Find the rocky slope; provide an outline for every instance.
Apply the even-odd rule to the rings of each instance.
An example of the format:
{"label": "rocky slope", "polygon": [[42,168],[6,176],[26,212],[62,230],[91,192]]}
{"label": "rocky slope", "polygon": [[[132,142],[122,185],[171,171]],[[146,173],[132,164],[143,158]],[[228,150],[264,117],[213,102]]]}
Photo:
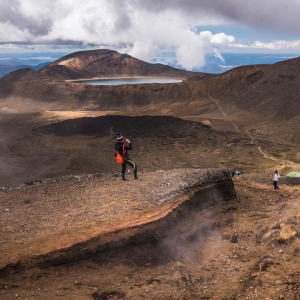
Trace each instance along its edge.
{"label": "rocky slope", "polygon": [[[178,72],[155,65],[156,70],[130,58],[110,52],[106,57],[101,50],[96,56],[86,57],[82,52],[63,58],[47,69],[37,72],[27,69],[11,73],[0,80],[0,174],[2,210],[0,214],[1,230],[0,243],[3,267],[0,274],[0,296],[4,299],[54,299],[107,299],[112,298],[135,299],[299,299],[299,206],[299,181],[280,177],[280,191],[272,191],[272,175],[277,168],[282,175],[299,167],[299,102],[296,94],[299,89],[299,58],[273,65],[249,66],[235,69],[221,75],[195,74],[180,84],[159,84],[100,87],[77,84],[63,80],[85,76],[101,76],[100,67],[119,76],[133,72],[177,76]],[[120,184],[120,169],[113,159],[114,145],[117,131],[131,139],[134,145],[132,156],[137,163],[142,181],[132,181],[128,172],[128,183]],[[229,171],[238,168],[243,171],[242,178],[230,180]],[[228,193],[234,196],[233,183],[237,194],[228,201],[219,201]],[[204,167],[218,169],[202,171]]]}
{"label": "rocky slope", "polygon": [[[2,216],[1,249],[8,261],[13,261],[14,255],[21,256],[27,251],[42,252],[48,248],[57,249],[45,256],[23,256],[17,264],[8,265],[0,272],[0,299],[41,299],[50,300],[54,298],[67,299],[190,299],[230,300],[239,299],[299,299],[299,247],[299,181],[282,177],[279,183],[279,191],[272,191],[272,176],[265,174],[244,174],[238,179],[233,179],[236,196],[226,201],[219,201],[224,194],[220,188],[213,190],[208,186],[207,194],[197,194],[178,210],[168,209],[168,204],[175,204],[173,196],[178,196],[175,192],[192,189],[198,178],[203,183],[215,178],[203,178],[205,173],[194,170],[186,170],[182,173],[175,170],[168,172],[161,171],[140,174],[142,179],[138,182],[129,180],[125,185],[120,183],[120,177],[108,174],[104,177],[100,174],[64,177],[38,182],[30,186],[15,186],[2,189],[0,201],[4,201]],[[171,219],[172,229],[166,227],[167,222],[160,224],[154,231],[146,230],[140,236],[138,228],[131,227],[139,239],[123,238],[133,233],[129,228],[134,220],[140,224],[158,216],[165,208]],[[80,242],[73,250],[69,243],[77,239],[86,240],[90,234],[95,234],[106,226],[109,232],[118,230],[102,239],[92,239],[89,244]],[[67,243],[67,248],[59,254],[58,245],[63,242]],[[106,243],[117,236],[123,236],[119,243]],[[102,242],[111,247],[97,248]],[[73,260],[79,253],[84,253],[79,260]],[[125,223],[128,228],[123,231],[119,229]],[[6,249],[12,247],[8,257]]]}
{"label": "rocky slope", "polygon": [[[2,108],[12,104],[15,99],[22,99],[24,103],[30,102],[32,107],[38,110],[59,108],[65,110],[122,110],[127,113],[133,110],[138,111],[146,111],[150,109],[155,113],[163,112],[162,107],[169,114],[175,115],[192,113],[197,114],[201,113],[204,109],[209,110],[211,105],[217,102],[223,106],[225,114],[232,110],[241,113],[246,113],[254,117],[267,118],[271,123],[278,122],[287,122],[295,133],[298,129],[297,124],[299,120],[300,106],[298,99],[298,93],[300,86],[300,58],[291,59],[271,65],[260,65],[239,67],[218,75],[188,72],[168,67],[163,65],[151,64],[138,60],[132,57],[108,50],[96,50],[73,53],[60,59],[40,71],[22,70],[14,72],[0,79],[0,103]],[[138,76],[160,76],[177,77],[188,79],[184,83],[170,84],[155,84],[116,86],[93,86],[64,82],[67,79],[99,77]],[[18,110],[26,110],[26,105],[17,105]]]}
{"label": "rocky slope", "polygon": [[264,115],[267,117],[280,121],[284,119],[299,117],[300,111],[298,91],[300,87],[300,58],[296,58],[269,65],[244,66],[236,68],[223,74],[214,76],[210,80],[209,85],[210,95],[215,98],[221,100],[224,105],[230,108],[234,106],[239,109],[251,112],[251,114]]}
{"label": "rocky slope", "polygon": [[176,77],[185,78],[195,75],[197,73],[182,70],[159,64],[151,64],[140,60],[126,54],[121,54],[115,51],[104,49],[99,50],[94,50],[77,52],[63,57],[47,66],[41,72],[55,78],[67,80],[68,79],[72,79],[100,77],[118,77],[147,76]]}
{"label": "rocky slope", "polygon": [[[2,216],[1,226],[3,230],[1,237],[1,248],[0,271],[4,272],[8,268],[13,265],[21,265],[25,268],[42,265],[64,264],[87,257],[92,253],[111,250],[115,251],[119,248],[129,247],[133,244],[141,244],[156,238],[163,239],[172,228],[180,221],[181,215],[195,213],[199,208],[211,202],[230,200],[235,197],[235,193],[230,173],[223,169],[176,169],[171,171],[159,171],[139,174],[141,180],[135,181],[128,177],[128,182],[122,183],[121,178],[115,174],[98,174],[82,176],[73,176],[51,179],[45,179],[18,186],[2,187],[1,192],[1,206],[5,207],[5,212]],[[23,215],[28,215],[24,220]]]}

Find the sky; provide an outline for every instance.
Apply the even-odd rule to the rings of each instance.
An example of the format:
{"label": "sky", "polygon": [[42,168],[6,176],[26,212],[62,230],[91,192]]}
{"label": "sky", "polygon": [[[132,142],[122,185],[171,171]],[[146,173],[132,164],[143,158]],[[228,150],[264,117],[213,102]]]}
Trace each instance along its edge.
{"label": "sky", "polygon": [[205,65],[206,55],[211,54],[222,62],[224,53],[242,53],[289,54],[300,55],[300,0],[0,0],[0,53],[17,53],[24,52],[37,53],[50,51],[71,53],[80,50],[100,49],[101,48],[114,50],[131,55],[142,60],[150,62],[154,59],[159,63],[160,57],[165,61],[169,52],[178,66],[190,70]]}

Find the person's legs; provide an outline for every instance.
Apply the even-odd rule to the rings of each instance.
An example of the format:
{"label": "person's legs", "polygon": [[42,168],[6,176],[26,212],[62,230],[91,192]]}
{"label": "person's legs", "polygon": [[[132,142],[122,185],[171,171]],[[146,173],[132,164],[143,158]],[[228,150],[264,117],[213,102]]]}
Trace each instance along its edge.
{"label": "person's legs", "polygon": [[122,180],[126,180],[125,177],[126,166],[126,162],[127,161],[123,162],[122,167],[121,174],[122,172]]}
{"label": "person's legs", "polygon": [[129,166],[133,168],[133,170],[134,178],[137,179],[137,166],[132,160],[128,160],[126,161]]}

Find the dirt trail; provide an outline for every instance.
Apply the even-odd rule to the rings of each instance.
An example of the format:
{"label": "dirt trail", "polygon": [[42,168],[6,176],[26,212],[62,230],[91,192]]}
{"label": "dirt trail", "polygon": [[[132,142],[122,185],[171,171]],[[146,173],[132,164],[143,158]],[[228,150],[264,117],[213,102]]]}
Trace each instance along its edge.
{"label": "dirt trail", "polygon": [[[263,145],[259,145],[259,140],[254,138],[249,132],[249,129],[245,128],[244,130],[239,128],[238,122],[234,122],[231,118],[233,117],[225,113],[222,109],[220,105],[220,99],[216,99],[212,98],[209,94],[207,94],[210,99],[214,102],[218,109],[225,118],[226,119],[231,123],[232,123],[235,128],[238,132],[247,136],[248,136],[252,145],[255,145],[259,152],[262,154],[264,158],[268,159],[277,163],[277,169],[283,169],[287,167],[293,166],[293,168],[297,168],[298,164],[295,164],[295,162],[281,157],[280,158],[272,156],[268,154],[264,151],[262,149]],[[283,142],[297,148],[298,144],[293,143],[289,143]]]}

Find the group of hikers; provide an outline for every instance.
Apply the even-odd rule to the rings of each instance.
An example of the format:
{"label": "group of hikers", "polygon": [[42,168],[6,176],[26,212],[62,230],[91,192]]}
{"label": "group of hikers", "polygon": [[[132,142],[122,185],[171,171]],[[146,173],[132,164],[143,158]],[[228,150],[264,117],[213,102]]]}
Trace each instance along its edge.
{"label": "group of hikers", "polygon": [[[125,138],[122,134],[118,133],[117,136],[117,141],[115,145],[115,150],[118,152],[114,155],[118,163],[122,165],[121,166],[122,181],[126,181],[126,179],[125,174],[127,165],[129,165],[133,170],[134,180],[138,180],[139,179],[137,175],[137,165],[130,159],[128,151],[133,149],[132,143],[131,143],[129,139]],[[278,170],[276,170],[274,175],[273,178],[273,182],[274,190],[279,190],[278,185],[278,180],[280,177]],[[234,178],[234,176],[237,180],[242,173],[240,170],[236,170],[231,172],[232,178]],[[117,158],[119,157],[120,159]]]}
{"label": "group of hikers", "polygon": [[[275,190],[279,190],[278,183],[278,179],[280,178],[280,174],[279,174],[278,170],[276,170],[272,180],[273,180],[274,191]],[[234,178],[238,179],[239,177],[242,173],[240,170],[235,170],[237,171],[232,171],[231,174],[232,178]]]}

